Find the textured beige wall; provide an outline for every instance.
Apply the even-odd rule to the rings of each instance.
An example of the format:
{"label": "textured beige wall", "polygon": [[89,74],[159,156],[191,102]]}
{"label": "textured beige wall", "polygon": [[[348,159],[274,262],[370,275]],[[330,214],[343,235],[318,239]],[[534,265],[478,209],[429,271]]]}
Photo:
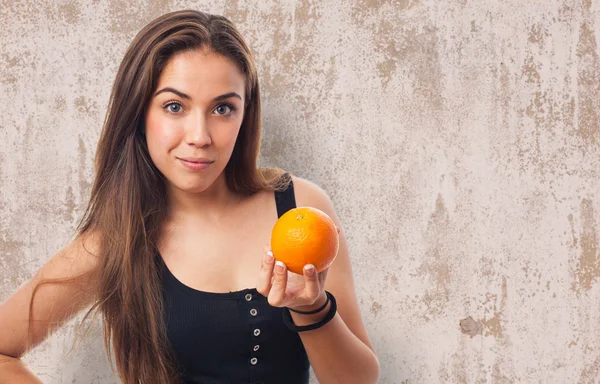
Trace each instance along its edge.
{"label": "textured beige wall", "polygon": [[[262,165],[278,165],[319,184],[332,196],[349,238],[361,308],[382,364],[382,383],[598,383],[600,372],[600,258],[599,249],[600,175],[600,0],[419,1],[415,0],[305,1],[86,1],[0,0],[0,301],[4,299],[66,242],[84,206],[92,179],[92,161],[111,85],[124,50],[138,29],[155,16],[174,9],[191,8],[227,15],[238,25],[256,53],[264,95],[264,135]],[[73,322],[31,353],[26,359],[47,383],[115,383],[103,354],[98,327],[75,353],[65,358],[76,328]]]}

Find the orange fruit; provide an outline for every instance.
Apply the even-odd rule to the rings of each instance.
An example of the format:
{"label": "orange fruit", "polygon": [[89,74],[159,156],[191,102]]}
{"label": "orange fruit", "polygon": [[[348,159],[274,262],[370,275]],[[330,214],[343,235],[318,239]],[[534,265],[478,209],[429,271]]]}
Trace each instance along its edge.
{"label": "orange fruit", "polygon": [[332,264],[337,254],[339,246],[339,236],[334,221],[325,213],[318,209],[310,207],[300,207],[291,209],[280,217],[276,222],[272,230],[271,243],[271,249],[276,260],[283,262],[292,273],[303,274],[303,269],[306,264],[313,264],[318,272],[322,272]]}

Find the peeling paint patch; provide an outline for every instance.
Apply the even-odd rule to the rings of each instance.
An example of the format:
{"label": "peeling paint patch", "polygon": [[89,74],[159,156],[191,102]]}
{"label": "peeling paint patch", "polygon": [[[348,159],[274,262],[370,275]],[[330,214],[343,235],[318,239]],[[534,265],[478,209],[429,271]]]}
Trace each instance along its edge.
{"label": "peeling paint patch", "polygon": [[[490,293],[486,294],[486,299],[483,305],[486,306],[485,313],[491,313],[491,316],[486,315],[478,321],[481,327],[481,334],[484,336],[491,336],[497,339],[503,338],[502,317],[502,313],[506,307],[507,295],[507,286],[506,277],[503,276],[501,290],[500,301],[498,304],[498,295]],[[527,274],[528,267],[525,267],[525,273]]]}
{"label": "peeling paint patch", "polygon": [[500,321],[500,313],[494,313],[494,316],[488,319],[484,318],[481,322],[484,330],[483,333],[484,336],[492,336],[498,338],[502,336],[502,327]]}
{"label": "peeling paint patch", "polygon": [[464,334],[471,336],[471,338],[481,333],[482,329],[481,324],[476,321],[470,316],[466,318],[459,321],[460,330]]}

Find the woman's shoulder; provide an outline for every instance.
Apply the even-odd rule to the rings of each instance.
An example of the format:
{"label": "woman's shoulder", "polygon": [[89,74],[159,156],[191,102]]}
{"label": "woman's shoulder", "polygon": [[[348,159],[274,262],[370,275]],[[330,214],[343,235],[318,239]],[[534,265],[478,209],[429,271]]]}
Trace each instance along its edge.
{"label": "woman's shoulder", "polygon": [[[326,213],[335,220],[337,220],[337,216],[331,199],[328,193],[318,184],[308,179],[297,176],[288,171],[277,168],[275,169],[269,169],[266,173],[272,181],[273,188],[266,188],[262,190],[260,194],[266,199],[272,198],[272,193],[283,193],[291,188],[293,190],[295,202],[297,207],[305,206],[317,208]],[[277,173],[273,172],[277,169]]]}
{"label": "woman's shoulder", "polygon": [[297,207],[304,206],[317,208],[331,216],[335,216],[335,210],[331,199],[328,193],[319,185],[311,180],[293,175],[291,175],[291,180],[293,184]]}

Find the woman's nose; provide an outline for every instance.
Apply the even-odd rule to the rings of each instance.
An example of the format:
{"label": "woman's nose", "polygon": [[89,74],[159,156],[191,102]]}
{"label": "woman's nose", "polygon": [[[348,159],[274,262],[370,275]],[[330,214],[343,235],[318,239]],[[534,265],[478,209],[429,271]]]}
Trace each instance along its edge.
{"label": "woman's nose", "polygon": [[187,143],[200,147],[206,146],[211,144],[210,133],[208,127],[207,118],[201,113],[196,113],[191,116],[188,122],[188,126],[186,131],[186,139]]}

